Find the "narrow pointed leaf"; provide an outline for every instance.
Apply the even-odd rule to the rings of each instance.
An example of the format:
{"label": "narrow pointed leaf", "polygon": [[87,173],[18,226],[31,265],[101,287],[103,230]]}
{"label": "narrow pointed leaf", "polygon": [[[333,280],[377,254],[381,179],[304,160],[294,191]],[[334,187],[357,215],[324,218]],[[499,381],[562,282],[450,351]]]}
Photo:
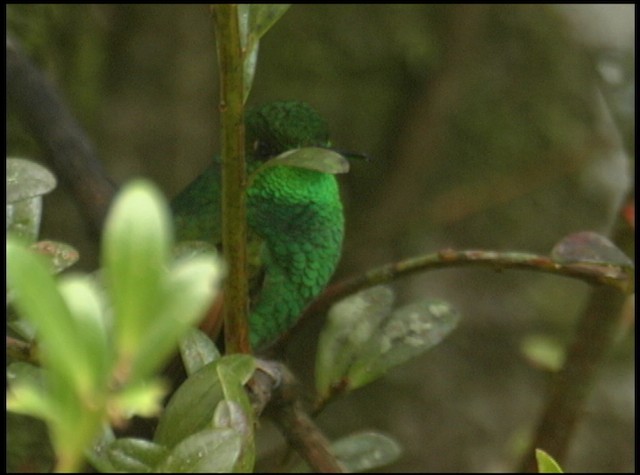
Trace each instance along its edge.
{"label": "narrow pointed leaf", "polygon": [[286,12],[289,8],[291,4],[251,4],[249,7],[249,17],[248,34],[257,40],[261,39],[267,32]]}
{"label": "narrow pointed leaf", "polygon": [[14,295],[15,305],[21,317],[27,319],[37,330],[40,337],[40,356],[43,363],[69,378],[74,380],[79,362],[86,357],[82,345],[76,345],[76,325],[73,317],[49,270],[44,258],[23,247],[21,244],[10,238],[7,243],[7,283]]}
{"label": "narrow pointed leaf", "polygon": [[564,473],[560,466],[553,457],[543,450],[537,448],[535,452],[538,468],[538,473]]}

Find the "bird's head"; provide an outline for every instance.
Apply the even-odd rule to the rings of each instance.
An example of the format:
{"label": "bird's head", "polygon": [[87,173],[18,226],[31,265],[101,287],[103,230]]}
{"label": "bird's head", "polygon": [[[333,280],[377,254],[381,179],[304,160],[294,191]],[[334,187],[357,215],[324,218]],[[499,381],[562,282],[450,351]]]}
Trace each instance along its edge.
{"label": "bird's head", "polygon": [[246,117],[246,145],[247,155],[260,161],[265,161],[289,150],[305,147],[330,147],[327,123],[312,107],[305,103],[296,101],[280,101],[269,103],[248,111]]}

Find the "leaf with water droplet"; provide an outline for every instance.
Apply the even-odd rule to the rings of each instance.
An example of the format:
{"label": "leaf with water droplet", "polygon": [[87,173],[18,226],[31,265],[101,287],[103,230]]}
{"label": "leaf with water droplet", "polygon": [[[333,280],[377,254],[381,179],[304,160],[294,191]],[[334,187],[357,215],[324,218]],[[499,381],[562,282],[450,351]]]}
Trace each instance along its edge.
{"label": "leaf with water droplet", "polygon": [[222,363],[227,365],[228,372],[241,374],[241,380],[245,377],[248,370],[247,358],[253,360],[249,355],[230,355],[218,359],[208,364],[185,380],[173,395],[159,421],[154,440],[158,443],[171,447],[175,446],[179,441],[192,434],[209,426],[212,420],[217,404],[225,398],[225,392],[219,376],[218,365]]}
{"label": "leaf with water droplet", "polygon": [[213,341],[203,332],[195,327],[189,330],[186,336],[181,339],[179,346],[182,360],[188,375],[192,375],[206,365],[221,357],[220,353]]}
{"label": "leaf with water droplet", "polygon": [[145,439],[131,438],[119,438],[110,443],[106,449],[108,461],[112,464],[114,470],[122,472],[137,473],[146,473],[154,471],[154,468],[167,456],[168,452],[165,447]]}
{"label": "leaf with water droplet", "polygon": [[409,360],[440,343],[457,325],[460,317],[458,312],[448,303],[441,300],[429,299],[407,305],[395,311],[383,326],[362,350],[358,358],[350,368],[347,377],[347,383],[351,389],[355,389],[371,382],[383,375],[391,368],[399,365]]}
{"label": "leaf with water droplet", "polygon": [[241,451],[235,466],[234,471],[245,473],[249,473],[253,471],[255,460],[255,448],[253,424],[253,412],[251,408],[244,408],[239,404],[233,401],[223,400],[218,405],[215,411],[213,419],[213,426],[216,428],[227,428],[235,430],[241,437],[242,442]]}
{"label": "leaf with water droplet", "polygon": [[231,355],[226,358],[224,362],[217,367],[219,380],[220,379],[225,397],[224,401],[219,404],[213,419],[214,426],[218,427],[226,419],[229,426],[241,433],[242,441],[241,453],[237,461],[236,468],[242,472],[249,472],[253,470],[255,459],[255,443],[253,430],[254,424],[254,412],[244,385],[249,379],[255,370],[256,363],[255,358],[248,355]]}
{"label": "leaf with water droplet", "polygon": [[352,434],[337,441],[332,444],[332,451],[345,467],[348,472],[362,472],[375,469],[391,463],[398,459],[402,452],[401,446],[393,439],[379,432],[367,431],[353,434]]}
{"label": "leaf with water droplet", "polygon": [[630,258],[625,254],[606,237],[594,232],[588,231],[583,231],[566,236],[559,242],[554,247],[551,252],[551,258],[557,262],[563,264],[573,264],[573,263],[602,265],[611,266],[617,266],[625,268],[633,268],[634,265]]}
{"label": "leaf with water droplet", "polygon": [[321,398],[328,396],[335,385],[339,385],[363,347],[378,330],[382,321],[390,312],[393,304],[394,296],[392,290],[386,286],[376,286],[348,297],[333,305],[329,312],[327,322],[320,336],[316,360],[316,389]]}
{"label": "leaf with water droplet", "polygon": [[160,473],[210,473],[231,472],[240,453],[241,445],[241,437],[234,429],[205,429],[186,438],[176,445],[166,459],[155,469]]}

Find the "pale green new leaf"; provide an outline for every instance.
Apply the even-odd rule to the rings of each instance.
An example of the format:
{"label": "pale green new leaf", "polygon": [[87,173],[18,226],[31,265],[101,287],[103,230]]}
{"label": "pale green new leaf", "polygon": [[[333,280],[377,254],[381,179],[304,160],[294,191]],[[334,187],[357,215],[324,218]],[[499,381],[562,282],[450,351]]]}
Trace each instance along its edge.
{"label": "pale green new leaf", "polygon": [[116,345],[125,361],[130,360],[138,351],[139,346],[147,335],[162,309],[163,297],[166,291],[166,265],[172,240],[170,228],[170,217],[166,202],[156,187],[145,179],[128,184],[117,196],[106,222],[102,250],[102,261],[104,268],[104,278],[113,304],[114,312],[117,317],[114,322]]}
{"label": "pale green new leaf", "polygon": [[542,449],[536,449],[535,452],[538,468],[538,473],[564,473],[560,465],[556,462],[554,458]]}
{"label": "pale green new leaf", "polygon": [[75,381],[78,368],[86,356],[86,349],[78,341],[77,324],[56,284],[43,257],[35,254],[10,237],[7,243],[7,282],[14,295],[15,305],[20,316],[28,320],[36,329],[39,335],[40,357],[45,367],[51,368],[71,381]]}
{"label": "pale green new leaf", "polygon": [[217,257],[210,255],[200,255],[187,261],[181,260],[172,268],[170,274],[166,278],[164,294],[160,297],[161,305],[156,314],[154,320],[150,322],[145,335],[140,339],[132,364],[132,374],[134,378],[143,377],[151,374],[162,366],[177,347],[180,340],[192,326],[198,323],[215,297],[222,277],[222,268]]}

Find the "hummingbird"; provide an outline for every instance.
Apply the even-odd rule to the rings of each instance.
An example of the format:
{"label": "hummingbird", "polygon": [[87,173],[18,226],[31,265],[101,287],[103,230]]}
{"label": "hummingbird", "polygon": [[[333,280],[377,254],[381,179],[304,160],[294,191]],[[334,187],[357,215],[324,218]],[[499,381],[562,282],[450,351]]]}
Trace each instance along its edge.
{"label": "hummingbird", "polygon": [[[246,190],[247,200],[248,252],[251,301],[249,317],[250,342],[254,348],[268,345],[293,326],[307,304],[325,288],[335,270],[341,255],[344,232],[344,214],[337,181],[334,175],[311,169],[291,166],[272,166],[257,173]],[[247,172],[251,173],[267,160],[290,150],[305,147],[330,148],[328,124],[309,104],[296,101],[277,101],[249,110],[245,117],[246,156]],[[211,165],[171,201],[177,241],[191,240],[205,241],[219,246],[221,239],[221,162],[218,156]]]}

